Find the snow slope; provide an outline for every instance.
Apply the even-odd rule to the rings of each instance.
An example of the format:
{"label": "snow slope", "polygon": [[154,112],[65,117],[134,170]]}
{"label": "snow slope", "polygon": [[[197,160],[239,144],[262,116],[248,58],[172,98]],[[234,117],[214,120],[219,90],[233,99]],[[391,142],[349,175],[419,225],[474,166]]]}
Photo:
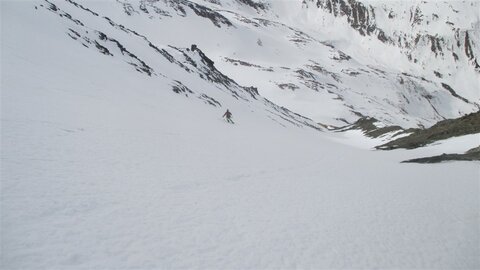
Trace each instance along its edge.
{"label": "snow slope", "polygon": [[[55,2],[56,9],[44,1],[20,2],[2,1],[1,160],[1,247],[0,268],[5,269],[161,269],[184,268],[215,269],[316,268],[456,268],[475,269],[480,267],[479,232],[479,162],[457,162],[434,165],[399,164],[413,152],[403,151],[381,152],[368,150],[361,141],[355,148],[316,127],[313,122],[270,103],[254,92],[222,76],[199,51],[192,52],[177,44],[145,39],[86,11],[81,12],[70,2]],[[113,21],[116,8],[104,2],[86,2]],[[235,125],[226,124],[220,117],[227,107],[233,112]],[[421,150],[426,156],[442,151],[440,146]]]}

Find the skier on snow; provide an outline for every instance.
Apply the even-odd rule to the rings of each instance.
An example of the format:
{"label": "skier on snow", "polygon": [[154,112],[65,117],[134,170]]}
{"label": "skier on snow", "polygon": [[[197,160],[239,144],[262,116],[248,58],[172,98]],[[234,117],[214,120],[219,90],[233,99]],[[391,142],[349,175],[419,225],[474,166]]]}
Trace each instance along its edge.
{"label": "skier on snow", "polygon": [[233,125],[233,120],[231,118],[232,114],[227,108],[227,110],[222,117],[225,117],[227,122],[232,123]]}

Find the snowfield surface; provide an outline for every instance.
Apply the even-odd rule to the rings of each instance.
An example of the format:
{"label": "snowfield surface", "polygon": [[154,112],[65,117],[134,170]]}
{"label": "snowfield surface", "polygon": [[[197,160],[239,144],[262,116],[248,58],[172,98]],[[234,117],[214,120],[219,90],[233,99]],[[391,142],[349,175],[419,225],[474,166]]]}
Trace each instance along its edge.
{"label": "snowfield surface", "polygon": [[[183,54],[164,46],[179,61],[190,67],[190,72],[142,48],[142,39],[126,42],[120,33],[115,37],[140,58],[147,59],[157,75],[149,76],[124,62],[134,60],[111,46],[107,48],[115,57],[101,54],[68,37],[62,19],[39,5],[47,2],[3,2],[2,6],[1,157],[1,246],[0,269],[7,269],[314,269],[327,268],[480,269],[480,175],[478,162],[449,162],[435,165],[401,164],[402,160],[412,156],[431,155],[475,145],[475,135],[454,139],[413,152],[401,150],[383,152],[370,150],[371,145],[359,134],[337,134],[297,124],[258,97],[254,99],[233,84],[228,87],[202,79]],[[179,80],[194,91],[177,94],[172,91],[173,80]],[[211,106],[196,96],[202,93],[214,97],[222,106]],[[220,117],[228,107],[232,112],[235,125],[228,124]],[[191,57],[199,69],[205,68],[197,54]],[[232,89],[238,91],[240,99],[232,94]]]}

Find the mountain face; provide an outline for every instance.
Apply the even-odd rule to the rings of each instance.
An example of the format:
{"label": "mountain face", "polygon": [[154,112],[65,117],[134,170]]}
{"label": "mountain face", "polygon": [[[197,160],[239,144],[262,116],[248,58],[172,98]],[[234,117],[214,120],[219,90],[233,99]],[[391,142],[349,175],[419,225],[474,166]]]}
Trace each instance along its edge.
{"label": "mountain face", "polygon": [[[34,3],[38,16],[57,16],[58,23],[64,26],[65,38],[71,39],[71,46],[82,46],[115,60],[121,60],[147,76],[168,78],[175,92],[195,95],[214,105],[215,98],[189,84],[188,80],[169,73],[170,67],[183,70],[187,74],[196,74],[207,84],[225,89],[238,99],[253,99],[262,96],[289,111],[298,113],[324,125],[340,126],[352,123],[362,117],[373,117],[388,125],[398,125],[406,128],[429,126],[440,120],[457,117],[478,110],[480,101],[478,89],[480,74],[477,62],[479,33],[478,2],[395,2],[343,0],[267,1],[240,0],[218,1],[160,0],[156,1],[138,0],[105,3],[43,0]],[[199,49],[190,51],[192,43]],[[154,67],[160,60],[167,63]]]}
{"label": "mountain face", "polygon": [[[480,72],[478,39],[480,31],[478,12],[480,5],[478,1],[392,1],[386,2],[379,1],[333,0],[311,0],[318,7],[337,17],[344,17],[350,25],[362,35],[374,36],[384,43],[397,47],[407,56],[409,60],[433,71],[437,77],[450,76],[462,68],[469,68],[478,73]],[[431,68],[433,63],[439,63],[439,67]]]}
{"label": "mountain face", "polygon": [[[363,36],[374,38],[390,47],[396,48],[424,72],[423,78],[433,78],[433,80],[442,81],[438,87],[448,90],[452,95],[465,101],[470,100],[478,106],[479,90],[479,79],[480,67],[478,63],[480,29],[479,10],[480,6],[478,1],[384,1],[329,0],[303,1],[306,8],[317,8],[345,22],[353,29]],[[455,86],[462,94],[458,95],[450,85]],[[469,86],[468,82],[473,82]]]}

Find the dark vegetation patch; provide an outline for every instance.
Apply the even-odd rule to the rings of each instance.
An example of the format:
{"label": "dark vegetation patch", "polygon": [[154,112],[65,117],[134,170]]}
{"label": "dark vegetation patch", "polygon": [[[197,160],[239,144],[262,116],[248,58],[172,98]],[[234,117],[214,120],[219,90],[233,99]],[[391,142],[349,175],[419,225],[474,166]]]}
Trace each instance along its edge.
{"label": "dark vegetation patch", "polygon": [[480,145],[479,147],[473,148],[466,152],[467,153],[459,154],[444,154],[436,156],[427,157],[412,159],[404,161],[401,162],[404,163],[438,163],[448,161],[480,161]]}
{"label": "dark vegetation patch", "polygon": [[408,131],[414,132],[408,136],[397,139],[377,147],[377,149],[388,150],[401,148],[410,149],[421,147],[439,140],[447,139],[453,137],[466,135],[480,133],[480,111],[472,113],[456,119],[450,119],[441,121],[427,129],[413,129]]}

